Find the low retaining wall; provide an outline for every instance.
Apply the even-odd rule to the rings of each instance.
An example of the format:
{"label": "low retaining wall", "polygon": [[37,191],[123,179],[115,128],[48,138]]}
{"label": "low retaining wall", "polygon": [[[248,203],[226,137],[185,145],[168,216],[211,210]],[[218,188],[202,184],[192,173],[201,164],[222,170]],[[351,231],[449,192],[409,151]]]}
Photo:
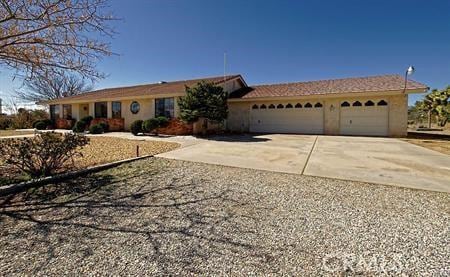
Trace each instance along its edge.
{"label": "low retaining wall", "polygon": [[103,122],[109,125],[109,131],[120,131],[124,130],[124,119],[122,118],[95,118],[91,121],[90,126]]}
{"label": "low retaining wall", "polygon": [[193,124],[186,123],[179,119],[171,119],[169,122],[168,126],[167,126],[163,128],[157,128],[154,132],[158,134],[171,135],[192,135],[193,133]]}

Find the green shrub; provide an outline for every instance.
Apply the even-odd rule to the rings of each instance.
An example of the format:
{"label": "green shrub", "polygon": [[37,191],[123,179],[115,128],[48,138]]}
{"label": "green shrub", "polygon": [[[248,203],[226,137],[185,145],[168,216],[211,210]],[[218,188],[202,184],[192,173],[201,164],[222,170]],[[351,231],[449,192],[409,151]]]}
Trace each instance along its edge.
{"label": "green shrub", "polygon": [[89,142],[89,139],[84,136],[70,133],[63,135],[51,132],[38,133],[36,136],[31,138],[9,139],[0,140],[0,154],[4,163],[8,164],[33,177],[48,176],[53,174],[64,168],[68,162],[73,162],[73,157],[81,155],[79,150]]}
{"label": "green shrub", "polygon": [[142,131],[145,133],[149,133],[153,131],[155,129],[159,127],[159,122],[156,118],[152,118],[148,120],[145,120],[142,124]]}
{"label": "green shrub", "polygon": [[92,134],[102,134],[104,131],[103,127],[99,124],[96,124],[89,127],[89,133]]}
{"label": "green shrub", "polygon": [[77,133],[81,133],[85,131],[87,126],[85,122],[80,120],[81,121],[77,121],[72,129],[73,131],[73,132]]}
{"label": "green shrub", "polygon": [[133,135],[137,135],[142,132],[142,127],[143,121],[141,120],[137,120],[133,122],[130,127],[131,132]]}
{"label": "green shrub", "polygon": [[158,122],[158,127],[167,127],[169,123],[169,119],[168,118],[163,116],[158,116],[160,117],[156,117],[156,119]]}
{"label": "green shrub", "polygon": [[86,126],[89,126],[91,122],[93,119],[93,117],[91,116],[86,116],[82,118],[79,120],[84,122]]}
{"label": "green shrub", "polygon": [[43,130],[47,129],[53,125],[53,121],[49,119],[45,119],[41,120],[38,120],[33,123],[32,127],[39,130]]}
{"label": "green shrub", "polygon": [[99,125],[103,128],[104,132],[108,132],[109,130],[109,125],[105,122],[99,122],[98,125]]}
{"label": "green shrub", "polygon": [[46,122],[42,121],[37,121],[39,122],[35,122],[37,123],[33,125],[35,125],[34,127],[38,130],[43,130],[47,129],[47,125]]}

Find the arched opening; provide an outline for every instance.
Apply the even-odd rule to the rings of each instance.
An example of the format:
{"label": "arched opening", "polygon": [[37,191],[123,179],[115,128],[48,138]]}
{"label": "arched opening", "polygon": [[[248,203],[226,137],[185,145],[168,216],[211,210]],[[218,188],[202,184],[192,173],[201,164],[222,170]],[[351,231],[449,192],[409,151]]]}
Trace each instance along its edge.
{"label": "arched opening", "polygon": [[254,104],[252,107],[252,109],[258,109],[259,108],[258,105]]}
{"label": "arched opening", "polygon": [[322,104],[318,102],[313,106],[316,108],[321,108],[322,106]]}
{"label": "arched opening", "polygon": [[350,105],[350,103],[346,101],[345,100],[342,104],[341,102],[341,107],[349,107]]}
{"label": "arched opening", "polygon": [[377,105],[380,106],[386,106],[389,104],[384,100],[382,100],[378,102]]}
{"label": "arched opening", "polygon": [[293,108],[292,104],[288,103],[285,107],[286,108]]}
{"label": "arched opening", "polygon": [[268,108],[271,109],[275,109],[275,106],[272,104],[270,104]]}
{"label": "arched opening", "polygon": [[265,104],[262,104],[260,107],[260,109],[266,109],[267,108]]}
{"label": "arched opening", "polygon": [[358,101],[354,102],[352,106],[362,106],[362,103]]}
{"label": "arched opening", "polygon": [[375,105],[374,102],[373,102],[370,100],[366,102],[365,105],[366,106],[374,106]]}
{"label": "arched opening", "polygon": [[282,104],[278,104],[277,107],[277,109],[283,109],[284,107],[284,105]]}
{"label": "arched opening", "polygon": [[298,102],[295,106],[295,108],[302,108],[302,105],[299,103]]}
{"label": "arched opening", "polygon": [[304,107],[307,108],[312,108],[312,104],[308,102],[309,103],[306,103]]}

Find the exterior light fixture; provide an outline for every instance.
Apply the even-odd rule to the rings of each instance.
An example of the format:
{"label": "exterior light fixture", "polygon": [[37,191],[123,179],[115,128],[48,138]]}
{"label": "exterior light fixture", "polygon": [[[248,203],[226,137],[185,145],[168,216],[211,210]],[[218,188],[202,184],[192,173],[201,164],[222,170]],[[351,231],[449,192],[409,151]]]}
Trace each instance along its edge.
{"label": "exterior light fixture", "polygon": [[415,71],[415,70],[414,66],[409,66],[407,70],[406,69],[405,78],[404,90],[403,93],[407,92],[406,91],[407,85],[408,76],[413,74]]}

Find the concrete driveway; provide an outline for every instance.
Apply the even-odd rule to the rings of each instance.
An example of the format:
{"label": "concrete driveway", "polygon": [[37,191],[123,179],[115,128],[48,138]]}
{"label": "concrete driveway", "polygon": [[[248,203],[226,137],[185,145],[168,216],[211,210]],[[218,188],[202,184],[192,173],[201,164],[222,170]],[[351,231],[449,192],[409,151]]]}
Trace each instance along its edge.
{"label": "concrete driveway", "polygon": [[252,136],[248,135],[236,136],[220,136],[209,139],[198,140],[195,144],[169,152],[157,156],[168,158],[198,162],[298,174],[392,185],[436,191],[450,192],[450,156],[443,154],[393,138],[345,137],[339,136],[284,135],[278,134]]}

